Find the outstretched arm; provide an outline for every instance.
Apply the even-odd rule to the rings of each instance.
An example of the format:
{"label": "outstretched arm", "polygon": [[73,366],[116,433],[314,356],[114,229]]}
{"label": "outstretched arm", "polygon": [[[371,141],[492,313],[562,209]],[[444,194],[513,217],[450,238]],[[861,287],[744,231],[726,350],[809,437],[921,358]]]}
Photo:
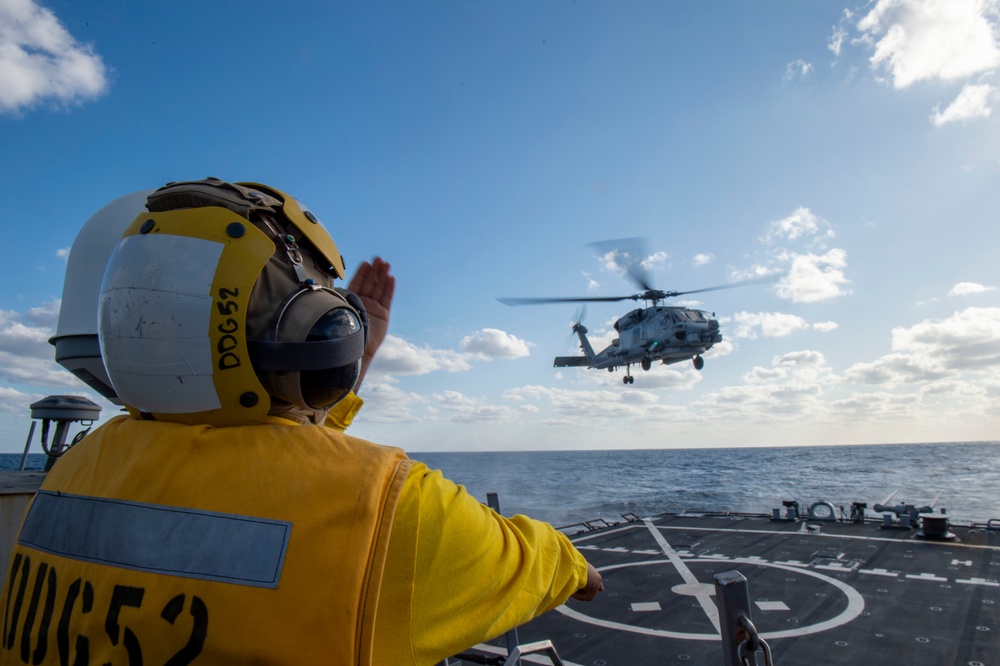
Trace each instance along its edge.
{"label": "outstretched arm", "polygon": [[356,394],[375,354],[387,334],[390,310],[395,288],[395,277],[390,274],[390,264],[379,257],[375,257],[370,264],[367,260],[360,265],[348,286],[349,290],[359,296],[364,304],[369,322],[369,341],[362,360],[359,378],[354,388]]}

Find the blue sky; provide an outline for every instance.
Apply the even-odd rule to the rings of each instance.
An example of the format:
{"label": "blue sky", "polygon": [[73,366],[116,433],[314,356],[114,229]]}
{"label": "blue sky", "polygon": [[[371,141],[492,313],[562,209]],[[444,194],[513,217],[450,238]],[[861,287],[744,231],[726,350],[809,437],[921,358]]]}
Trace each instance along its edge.
{"label": "blue sky", "polygon": [[[0,0],[0,215],[7,242],[0,246],[0,452],[23,449],[30,403],[50,394],[86,394],[112,416],[116,411],[53,362],[48,338],[55,329],[68,251],[82,223],[112,198],[167,182],[211,176],[268,183],[292,193],[320,216],[344,253],[349,270],[377,253],[392,263],[398,286],[389,336],[360,393],[368,401],[351,432],[412,451],[807,445],[998,439],[1000,410],[1000,1],[937,0],[702,2],[248,2],[94,3]],[[636,287],[589,249],[587,243],[631,236],[646,238],[652,282],[660,289],[692,290],[773,271],[786,276],[776,284],[705,293],[683,303],[717,312],[725,340],[708,353],[701,373],[686,364],[655,367],[625,387],[618,373],[552,368],[552,357],[576,352],[569,334],[575,305],[506,307],[496,297],[631,295]],[[596,346],[610,342],[612,321],[630,309],[628,303],[590,305],[586,322]]]}

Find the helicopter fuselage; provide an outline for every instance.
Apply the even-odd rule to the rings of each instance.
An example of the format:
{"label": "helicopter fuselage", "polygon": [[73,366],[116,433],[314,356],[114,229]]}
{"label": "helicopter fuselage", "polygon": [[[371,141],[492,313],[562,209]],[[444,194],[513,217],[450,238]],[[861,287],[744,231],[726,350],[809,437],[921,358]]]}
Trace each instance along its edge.
{"label": "helicopter fuselage", "polygon": [[703,362],[700,355],[722,340],[718,321],[708,312],[684,307],[654,305],[633,310],[617,320],[614,326],[618,335],[607,348],[595,353],[586,335],[588,330],[579,323],[574,326],[584,355],[576,357],[556,357],[554,367],[567,367],[571,366],[613,370],[637,363],[645,370],[649,370],[653,363],[671,364],[691,359],[697,369],[701,369]]}

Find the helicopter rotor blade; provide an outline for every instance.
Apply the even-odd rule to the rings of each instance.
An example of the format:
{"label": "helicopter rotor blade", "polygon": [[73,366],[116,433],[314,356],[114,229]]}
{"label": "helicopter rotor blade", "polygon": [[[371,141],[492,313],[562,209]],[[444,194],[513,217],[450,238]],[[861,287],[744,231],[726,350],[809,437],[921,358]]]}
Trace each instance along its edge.
{"label": "helicopter rotor blade", "polygon": [[[645,257],[645,239],[638,237],[593,242],[587,245],[597,250],[599,255],[604,256],[610,253],[615,253],[615,264],[623,268],[634,283],[646,292],[654,291],[648,273],[641,263]],[[618,260],[620,256],[628,261],[623,263]]]}
{"label": "helicopter rotor blade", "polygon": [[632,296],[622,296],[620,297],[583,297],[579,298],[569,297],[531,298],[533,297],[521,298],[497,298],[498,301],[509,306],[570,302],[607,302],[627,300],[633,298]]}
{"label": "helicopter rotor blade", "polygon": [[692,290],[675,292],[671,292],[667,295],[673,297],[690,294],[712,291],[722,290],[759,284],[771,283],[778,280],[783,276],[780,274],[776,274],[759,278],[755,278],[727,284]]}

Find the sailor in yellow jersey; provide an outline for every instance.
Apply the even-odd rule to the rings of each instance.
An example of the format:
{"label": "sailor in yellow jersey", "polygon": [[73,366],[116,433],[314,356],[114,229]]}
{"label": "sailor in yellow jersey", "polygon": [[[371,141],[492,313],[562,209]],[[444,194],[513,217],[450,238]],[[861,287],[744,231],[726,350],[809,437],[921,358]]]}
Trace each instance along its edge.
{"label": "sailor in yellow jersey", "polygon": [[[603,587],[600,575],[552,526],[524,517],[503,518],[398,448],[380,446],[343,434],[362,403],[352,391],[385,332],[392,279],[384,262],[373,262],[351,283],[379,313],[370,320],[358,294],[333,286],[344,274],[342,258],[323,226],[293,198],[264,185],[211,180],[170,184],[153,193],[112,253],[102,285],[98,329],[107,376],[130,415],[114,418],[71,449],[53,468],[25,516],[3,590],[2,664],[433,664],[575,597],[591,600]],[[389,290],[362,282],[382,280]]]}

